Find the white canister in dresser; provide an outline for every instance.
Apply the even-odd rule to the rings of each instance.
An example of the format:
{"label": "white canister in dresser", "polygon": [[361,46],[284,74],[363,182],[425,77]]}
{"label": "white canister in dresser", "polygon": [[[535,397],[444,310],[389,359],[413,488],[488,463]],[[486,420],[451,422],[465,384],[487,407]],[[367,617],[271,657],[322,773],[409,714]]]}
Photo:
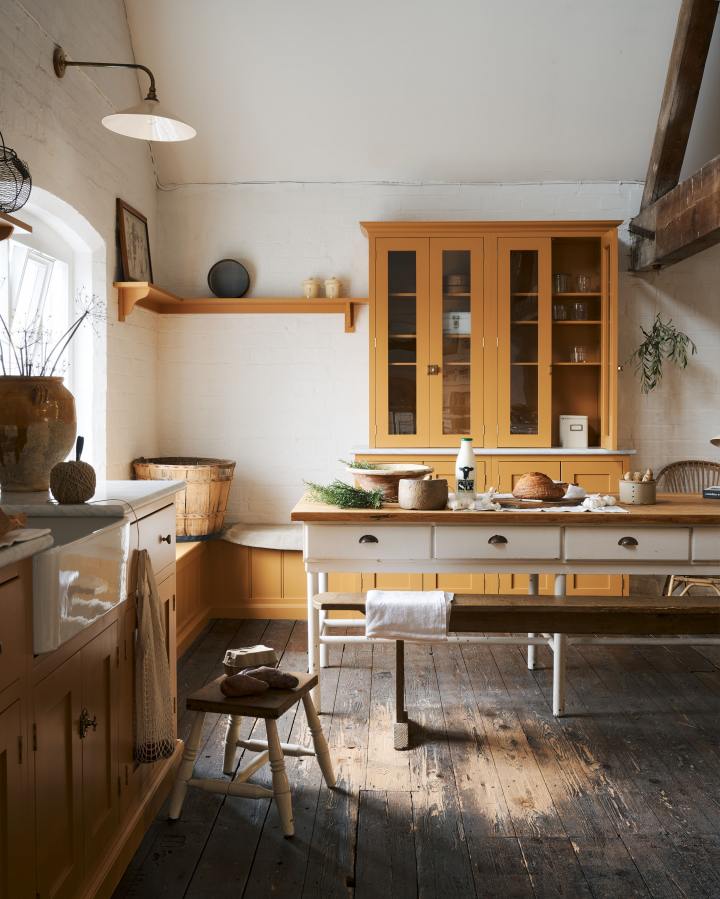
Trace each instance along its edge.
{"label": "white canister in dresser", "polygon": [[571,448],[575,449],[588,447],[588,417],[581,415],[559,415],[559,427],[560,445],[564,448]]}

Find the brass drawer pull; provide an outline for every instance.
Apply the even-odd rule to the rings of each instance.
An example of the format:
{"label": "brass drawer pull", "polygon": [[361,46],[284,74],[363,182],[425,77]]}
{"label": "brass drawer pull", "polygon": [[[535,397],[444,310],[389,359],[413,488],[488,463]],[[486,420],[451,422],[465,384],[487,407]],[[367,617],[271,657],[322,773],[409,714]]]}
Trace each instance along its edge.
{"label": "brass drawer pull", "polygon": [[488,544],[493,545],[503,545],[508,543],[508,539],[502,535],[495,534],[491,536],[488,540]]}
{"label": "brass drawer pull", "polygon": [[165,537],[161,536],[159,536],[159,542],[163,543],[164,542],[171,544],[171,534],[169,534]]}
{"label": "brass drawer pull", "polygon": [[624,536],[618,540],[618,545],[624,547],[635,547],[639,545],[637,539],[631,536]]}
{"label": "brass drawer pull", "polygon": [[359,538],[359,543],[363,544],[372,543],[379,543],[379,539],[375,536],[370,534],[366,534]]}

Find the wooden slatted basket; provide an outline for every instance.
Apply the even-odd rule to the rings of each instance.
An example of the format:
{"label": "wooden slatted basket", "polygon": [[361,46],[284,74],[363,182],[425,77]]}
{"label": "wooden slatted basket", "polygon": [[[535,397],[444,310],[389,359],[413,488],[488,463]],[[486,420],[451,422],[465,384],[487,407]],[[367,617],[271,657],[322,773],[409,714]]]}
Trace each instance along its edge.
{"label": "wooden slatted basket", "polygon": [[135,479],[186,481],[186,488],[177,494],[175,499],[176,513],[176,533],[178,542],[204,540],[216,536],[222,529],[236,462],[230,460],[192,457],[164,457],[160,458],[140,458],[133,461]]}

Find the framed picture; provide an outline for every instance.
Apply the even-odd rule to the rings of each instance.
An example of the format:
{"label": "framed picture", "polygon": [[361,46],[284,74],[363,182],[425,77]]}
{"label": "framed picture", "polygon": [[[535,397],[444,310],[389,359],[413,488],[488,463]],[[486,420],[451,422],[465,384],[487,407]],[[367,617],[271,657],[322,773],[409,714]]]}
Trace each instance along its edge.
{"label": "framed picture", "polygon": [[116,206],[123,280],[153,282],[147,221],[146,217],[123,201],[119,197],[116,202]]}

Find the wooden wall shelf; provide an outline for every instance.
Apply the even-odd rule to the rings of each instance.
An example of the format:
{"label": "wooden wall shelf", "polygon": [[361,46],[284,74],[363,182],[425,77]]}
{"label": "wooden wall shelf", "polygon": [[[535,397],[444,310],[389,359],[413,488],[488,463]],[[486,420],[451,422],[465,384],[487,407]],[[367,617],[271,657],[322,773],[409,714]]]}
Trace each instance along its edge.
{"label": "wooden wall shelf", "polygon": [[32,234],[32,227],[11,215],[4,213],[0,213],[0,241],[10,238],[14,232],[25,235]]}
{"label": "wooden wall shelf", "polygon": [[136,305],[161,314],[209,314],[220,313],[231,314],[254,313],[287,314],[344,314],[345,333],[355,332],[355,307],[369,303],[367,298],[340,298],[333,300],[320,298],[312,300],[292,297],[284,298],[254,298],[180,297],[151,283],[150,282],[113,282],[118,291],[118,320],[123,322]]}

